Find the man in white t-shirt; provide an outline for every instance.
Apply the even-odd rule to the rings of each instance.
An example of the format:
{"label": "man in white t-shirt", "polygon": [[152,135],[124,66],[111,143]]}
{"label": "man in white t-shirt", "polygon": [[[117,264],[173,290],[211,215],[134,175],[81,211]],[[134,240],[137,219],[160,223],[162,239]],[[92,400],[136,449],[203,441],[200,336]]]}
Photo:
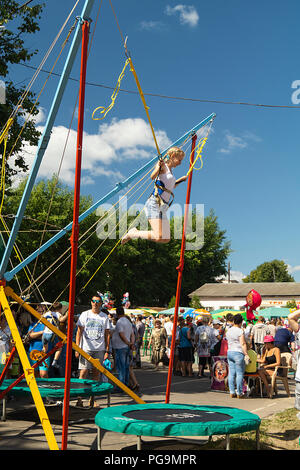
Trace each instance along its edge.
{"label": "man in white t-shirt", "polygon": [[[294,405],[296,409],[300,410],[300,356],[299,358],[300,350],[300,325],[298,322],[300,318],[300,309],[289,314],[288,317],[289,325],[292,330],[294,334],[296,347],[296,351],[297,367],[295,377],[296,386],[295,387],[295,405]],[[300,414],[298,414],[299,420],[300,418]]]}
{"label": "man in white t-shirt", "polygon": [[114,344],[116,355],[116,367],[119,375],[118,376],[119,380],[128,387],[129,381],[130,350],[133,349],[135,342],[134,334],[132,325],[129,319],[125,315],[123,307],[117,307],[116,310],[117,322],[115,331]]}
{"label": "man in white t-shirt", "polygon": [[[77,322],[76,344],[93,358],[95,359],[99,359],[101,364],[107,359],[109,354],[110,332],[110,326],[108,317],[105,313],[101,311],[102,301],[101,297],[98,294],[92,297],[90,310],[82,312]],[[77,352],[75,357],[79,357],[79,378],[82,379],[88,378],[89,371],[92,370],[92,376],[93,380],[100,381],[100,373],[102,376],[102,381],[107,383],[107,378],[88,361]]]}

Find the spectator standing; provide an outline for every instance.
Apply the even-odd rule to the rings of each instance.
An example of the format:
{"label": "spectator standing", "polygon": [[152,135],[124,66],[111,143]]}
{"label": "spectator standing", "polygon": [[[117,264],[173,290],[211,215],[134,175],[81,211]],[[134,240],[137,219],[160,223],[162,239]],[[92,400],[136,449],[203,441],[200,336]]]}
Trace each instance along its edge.
{"label": "spectator standing", "polygon": [[214,346],[212,346],[211,351],[211,355],[214,356],[218,356],[219,354],[220,349],[221,345],[221,341],[223,336],[222,322],[218,319],[214,319],[212,322],[212,326],[214,333],[216,342]]}
{"label": "spectator standing", "polygon": [[[28,331],[26,336],[29,343],[28,351],[27,351],[30,364],[33,365],[36,361],[31,359],[30,356],[31,351],[36,350],[42,352],[43,348],[42,338],[45,327],[45,325],[39,321],[37,321],[34,316],[34,322],[29,326]],[[50,358],[47,358],[44,362],[34,369],[34,373],[36,377],[44,378],[48,378],[48,369],[50,365]],[[45,307],[42,305],[36,305],[36,311],[42,315],[45,313]],[[51,348],[50,344],[49,346],[50,350]]]}
{"label": "spectator standing", "polygon": [[10,329],[7,322],[6,317],[4,313],[3,312],[0,316],[0,354],[2,355],[3,353],[7,354],[10,352],[11,338],[11,334]]}
{"label": "spectator standing", "polygon": [[250,340],[253,341],[254,345],[255,352],[260,355],[261,355],[263,347],[264,347],[264,337],[269,334],[269,330],[267,326],[265,324],[265,320],[263,316],[259,316],[258,319],[257,323],[253,326],[250,337]]}
{"label": "spectator standing", "polygon": [[243,380],[245,368],[245,357],[250,362],[250,358],[247,351],[247,345],[245,339],[244,332],[242,328],[243,318],[241,314],[235,314],[233,321],[233,326],[226,332],[226,336],[228,343],[228,349],[227,356],[229,368],[228,382],[231,398],[244,398],[243,391]]}
{"label": "spectator standing", "polygon": [[271,320],[268,326],[269,332],[271,336],[275,337],[276,331],[276,321],[275,319],[271,319]]}
{"label": "spectator standing", "polygon": [[136,359],[136,366],[137,368],[141,368],[141,350],[143,343],[143,339],[145,331],[145,323],[141,320],[143,320],[143,316],[142,315],[138,315],[136,325],[137,332],[138,336],[137,347],[136,354],[137,352]]}
{"label": "spectator standing", "polygon": [[[296,354],[296,359],[297,365],[295,377],[296,386],[295,387],[295,405],[294,405],[297,410],[300,410],[300,359],[299,355],[300,347],[300,327],[299,323],[300,315],[300,308],[288,315],[289,326],[293,332],[295,337],[295,342],[297,351]],[[298,413],[298,418],[300,418]]]}
{"label": "spectator standing", "polygon": [[[78,319],[77,323],[76,344],[93,358],[99,360],[101,364],[109,357],[110,334],[110,328],[108,316],[105,313],[101,312],[102,300],[98,294],[92,297],[91,302],[91,309],[86,311],[82,312]],[[100,381],[100,371],[92,366],[93,365],[78,353],[75,354],[79,359],[79,378],[82,379],[88,378],[89,372],[92,371],[93,380]],[[107,383],[107,378],[102,374],[102,381]]]}
{"label": "spectator standing", "polygon": [[284,352],[292,353],[292,349],[293,351],[295,347],[295,337],[292,332],[291,328],[281,328],[276,331],[274,339],[274,343],[275,347],[278,347],[281,353],[286,353]]}
{"label": "spectator standing", "polygon": [[234,315],[230,313],[228,313],[225,318],[226,318],[226,331],[234,325],[234,320],[233,322],[234,316]]}
{"label": "spectator standing", "polygon": [[135,322],[131,321],[130,319],[133,330],[134,342],[133,346],[130,350],[130,354],[129,375],[129,386],[132,390],[136,392],[136,393],[140,391],[140,386],[137,380],[136,376],[134,372],[134,368],[136,365],[137,354],[138,344],[138,334]]}
{"label": "spectator standing", "polygon": [[[179,358],[179,334],[181,329],[185,326],[185,322],[183,317],[179,316],[177,321],[177,325],[175,339],[174,357],[173,368],[173,374],[176,375],[182,375],[180,359]],[[171,342],[169,347],[171,348]]]}
{"label": "spectator standing", "polygon": [[159,363],[164,361],[166,354],[167,334],[165,328],[162,327],[162,323],[160,319],[156,319],[154,325],[151,335],[150,342],[152,345],[152,354],[151,361],[155,366],[155,370],[158,370]]}
{"label": "spectator standing", "polygon": [[279,329],[284,327],[282,319],[278,318],[276,322],[276,331]]}
{"label": "spectator standing", "polygon": [[252,348],[254,347],[253,342],[251,338],[251,335],[253,327],[253,321],[251,320],[249,320],[244,330],[245,339],[248,345]]}
{"label": "spectator standing", "polygon": [[183,324],[179,331],[178,344],[178,351],[179,359],[181,366],[181,372],[182,376],[193,376],[192,366],[194,358],[193,355],[193,350],[192,329],[192,325],[190,322],[189,325]]}
{"label": "spectator standing", "polygon": [[[52,310],[45,313],[43,316],[50,324],[55,326],[59,329],[60,323],[64,323],[67,321],[68,313],[62,316],[62,311],[63,305],[59,302],[55,302],[52,306]],[[44,355],[48,352],[48,346],[51,341],[53,347],[58,342],[57,338],[50,328],[46,327],[44,328],[42,339]],[[59,348],[54,355],[54,359],[52,363],[53,367],[58,369],[60,368],[58,362],[63,348]]]}
{"label": "spectator standing", "polygon": [[110,345],[111,354],[113,355],[114,360],[115,362],[115,352],[114,339],[116,331],[116,326],[117,320],[116,315],[112,315],[110,319],[110,338],[111,336]]}
{"label": "spectator standing", "polygon": [[167,345],[168,348],[171,348],[172,335],[173,329],[173,325],[174,317],[167,317],[165,322],[164,327],[166,331],[168,340]]}
{"label": "spectator standing", "polygon": [[118,378],[124,385],[129,386],[129,378],[130,356],[130,351],[134,348],[134,344],[135,340],[132,325],[129,319],[125,316],[124,307],[116,307],[116,315],[117,321],[116,325],[114,342],[116,357],[116,367],[119,375]]}
{"label": "spectator standing", "polygon": [[195,345],[197,349],[199,369],[198,370],[198,377],[200,378],[205,376],[204,371],[206,365],[208,364],[211,373],[211,351],[217,343],[217,340],[214,329],[208,325],[209,321],[209,317],[201,317],[200,324],[196,330],[195,337]]}

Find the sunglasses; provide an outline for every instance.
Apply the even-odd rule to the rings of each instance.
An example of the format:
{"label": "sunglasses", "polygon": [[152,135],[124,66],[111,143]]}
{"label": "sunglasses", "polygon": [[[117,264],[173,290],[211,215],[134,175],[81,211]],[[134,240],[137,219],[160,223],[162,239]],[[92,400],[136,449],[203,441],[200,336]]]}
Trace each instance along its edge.
{"label": "sunglasses", "polygon": [[96,300],[92,299],[91,302],[99,304],[97,303],[101,303],[101,301],[100,300]]}

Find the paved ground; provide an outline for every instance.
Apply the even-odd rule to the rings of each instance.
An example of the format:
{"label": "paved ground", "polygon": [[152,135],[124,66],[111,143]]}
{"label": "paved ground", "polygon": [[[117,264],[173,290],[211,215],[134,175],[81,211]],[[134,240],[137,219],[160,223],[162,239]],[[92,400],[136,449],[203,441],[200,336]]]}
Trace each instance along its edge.
{"label": "paved ground", "polygon": [[[262,418],[266,417],[294,406],[294,380],[290,379],[291,398],[287,397],[282,385],[278,385],[278,397],[271,400],[266,398],[250,398],[242,400],[230,398],[229,393],[211,391],[209,378],[186,377],[172,376],[170,403],[203,405],[229,406],[246,410],[256,414]],[[18,398],[7,402],[7,420],[0,422],[0,450],[49,450],[48,444],[34,406],[29,398]],[[68,450],[91,450],[96,449],[96,440],[97,428],[94,422],[94,417],[99,410],[81,409],[72,406],[70,412],[70,423],[68,433]],[[136,369],[135,371],[142,390],[142,399],[147,403],[165,403],[166,386],[168,370],[154,371],[146,357],[142,369]],[[105,432],[102,442],[102,450],[119,450],[128,446],[136,445],[136,437],[109,432]],[[48,414],[59,447],[61,443],[62,422],[61,408],[53,405],[47,407]],[[136,403],[129,397],[125,396],[111,395],[111,406]],[[95,401],[101,407],[106,407],[106,398],[100,398]],[[151,441],[162,442],[161,439],[143,438],[144,442]],[[88,404],[87,399],[84,404]]]}

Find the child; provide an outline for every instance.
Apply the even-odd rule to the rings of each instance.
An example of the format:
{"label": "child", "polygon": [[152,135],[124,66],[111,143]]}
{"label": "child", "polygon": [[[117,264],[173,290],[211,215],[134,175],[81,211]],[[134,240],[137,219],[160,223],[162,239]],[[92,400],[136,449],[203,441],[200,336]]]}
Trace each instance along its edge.
{"label": "child", "polygon": [[146,214],[151,227],[151,231],[140,231],[135,228],[130,229],[123,237],[121,243],[124,244],[130,240],[138,238],[150,240],[155,242],[166,243],[170,242],[170,228],[166,213],[172,202],[173,196],[172,190],[180,183],[187,180],[187,176],[184,176],[176,180],[172,172],[172,169],[180,165],[185,155],[185,154],[179,147],[173,147],[168,150],[166,160],[160,159],[156,165],[151,175],[151,179],[155,181],[155,187],[153,192],[147,201],[145,207]]}
{"label": "child", "polygon": [[[57,327],[59,327],[59,323],[63,323],[67,318],[68,312],[63,317],[62,312],[62,304],[59,302],[55,302],[52,306],[53,311],[44,313],[44,317],[48,322]],[[45,326],[42,337],[43,351],[45,355],[48,350],[48,344],[52,339],[54,334],[51,329]],[[62,348],[59,348],[55,353],[53,361],[52,366],[59,369],[58,360],[61,354]]]}

